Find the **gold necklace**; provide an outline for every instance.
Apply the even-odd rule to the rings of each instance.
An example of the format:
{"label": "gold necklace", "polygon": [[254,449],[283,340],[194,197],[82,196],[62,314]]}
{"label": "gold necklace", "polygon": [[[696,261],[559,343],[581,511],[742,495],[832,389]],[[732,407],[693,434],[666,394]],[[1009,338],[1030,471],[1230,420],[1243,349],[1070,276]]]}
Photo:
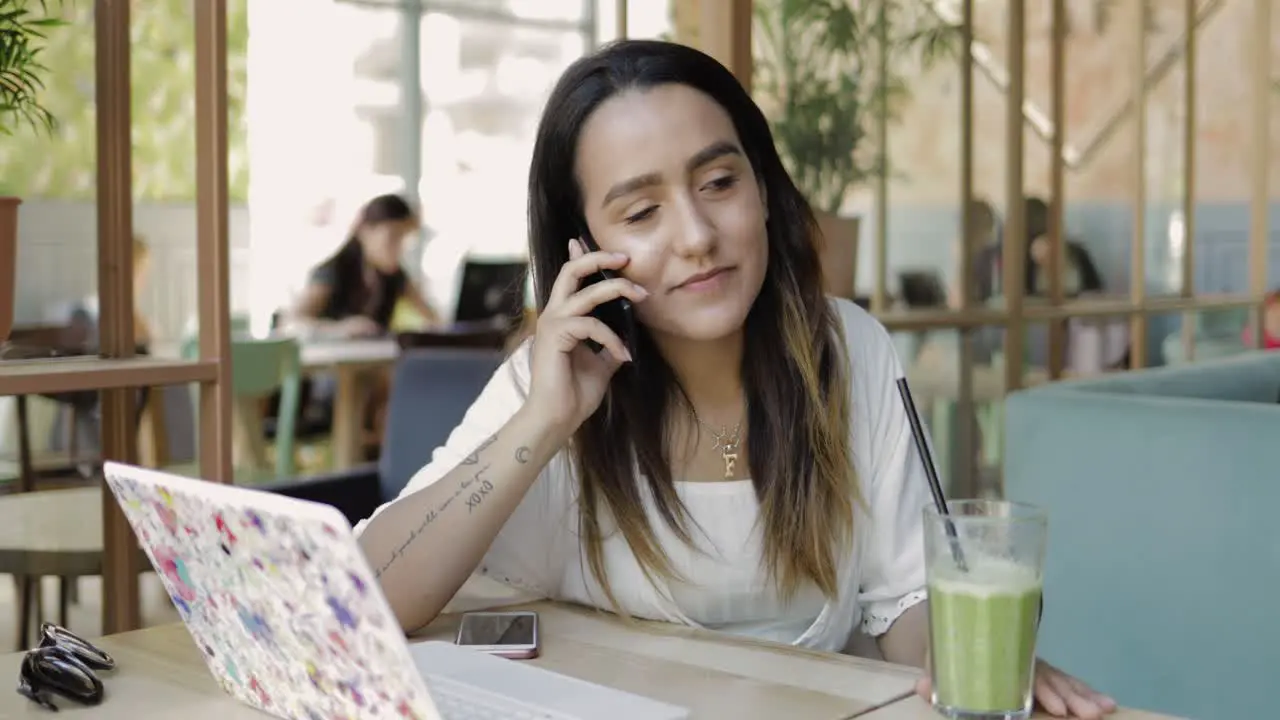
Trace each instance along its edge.
{"label": "gold necklace", "polygon": [[738,457],[738,451],[741,441],[741,420],[736,424],[731,434],[726,425],[718,431],[703,421],[694,411],[693,415],[696,421],[706,429],[713,436],[713,451],[720,451],[722,459],[725,465],[725,479],[734,477],[735,468]]}

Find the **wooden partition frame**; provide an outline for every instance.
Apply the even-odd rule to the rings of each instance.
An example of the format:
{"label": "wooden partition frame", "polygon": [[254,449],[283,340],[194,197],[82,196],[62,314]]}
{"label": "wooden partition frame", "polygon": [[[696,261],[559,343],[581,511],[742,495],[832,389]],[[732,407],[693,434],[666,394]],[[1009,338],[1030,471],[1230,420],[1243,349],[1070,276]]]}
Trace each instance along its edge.
{"label": "wooden partition frame", "polygon": [[[1182,341],[1188,356],[1193,358],[1197,312],[1250,307],[1256,343],[1263,341],[1261,307],[1267,290],[1268,255],[1270,89],[1269,84],[1270,1],[1255,0],[1249,56],[1252,95],[1250,127],[1253,145],[1260,150],[1251,153],[1248,291],[1231,295],[1199,295],[1195,288],[1197,38],[1220,2],[1198,9],[1196,0],[1184,1],[1185,30],[1181,46],[1148,68],[1145,21],[1132,22],[1130,65],[1134,86],[1125,110],[1132,113],[1133,172],[1130,294],[1127,299],[1067,300],[1063,285],[1066,251],[1063,223],[1065,175],[1068,166],[1063,129],[1066,115],[1065,74],[1069,61],[1065,54],[1066,0],[1053,0],[1050,55],[1051,108],[1050,157],[1049,289],[1047,302],[1031,304],[1025,297],[1025,256],[1020,245],[1006,242],[1002,260],[1005,307],[997,309],[975,307],[971,301],[972,268],[967,263],[960,271],[962,306],[957,310],[903,311],[885,310],[886,276],[880,268],[871,291],[873,309],[890,331],[956,330],[961,338],[957,408],[965,418],[973,400],[972,328],[993,325],[1005,329],[1004,391],[1017,391],[1024,384],[1023,349],[1028,323],[1048,322],[1051,354],[1047,380],[1063,376],[1067,321],[1074,318],[1127,319],[1130,325],[1130,363],[1135,368],[1148,365],[1146,338],[1151,315],[1183,313]],[[1186,67],[1184,78],[1185,111],[1182,138],[1184,194],[1182,202],[1184,229],[1179,292],[1171,296],[1150,296],[1146,288],[1146,99],[1157,75],[1163,75],[1178,58],[1179,50]],[[1023,235],[1023,92],[1026,6],[1019,2],[1006,3],[1009,59],[1006,105],[1006,238]],[[964,0],[960,14],[965,45],[961,58],[961,233],[967,249],[972,188],[972,0]],[[878,223],[871,250],[877,259],[887,257],[887,183],[877,183],[874,210]],[[971,463],[962,460],[952,488],[963,494],[972,488]],[[972,454],[967,422],[957,424],[958,455]],[[1142,2],[1126,9],[1141,15]]]}
{"label": "wooden partition frame", "polygon": [[[1184,73],[1183,140],[1183,201],[1182,205],[1183,223],[1181,280],[1180,294],[1185,299],[1195,298],[1195,274],[1196,190],[1196,140],[1197,86],[1195,69],[1198,63],[1197,46],[1197,0],[1184,0],[1184,20],[1186,31],[1183,40]],[[1196,323],[1194,313],[1183,313],[1181,333],[1184,353],[1189,360],[1194,360]]]}
{"label": "wooden partition frame", "polygon": [[[95,90],[98,161],[97,167],[98,265],[100,353],[105,357],[127,359],[135,355],[133,316],[131,84],[130,63],[130,0],[98,0],[95,9]],[[141,567],[132,530],[117,503],[107,501],[112,496],[104,486],[103,519],[104,536],[102,622],[105,633],[137,628],[141,623],[138,577]],[[136,461],[135,389],[119,387],[101,392],[101,444],[103,457],[126,462]]]}
{"label": "wooden partition frame", "polygon": [[[39,373],[17,367],[0,374],[0,389],[34,392],[102,388],[102,457],[123,462],[137,462],[136,386],[197,381],[201,386],[200,449],[202,477],[231,482],[229,329],[227,208],[226,0],[192,0],[196,21],[197,244],[201,358],[195,362],[135,359],[133,318],[131,77],[130,70],[130,0],[94,0],[97,141],[100,340],[102,360],[71,363]],[[104,635],[138,629],[142,623],[137,577],[143,568],[135,536],[109,491],[104,487],[102,624]]]}
{"label": "wooden partition frame", "polygon": [[[974,264],[971,255],[973,244],[973,209],[974,146],[972,125],[973,107],[973,0],[962,0],[961,19],[962,42],[960,95],[961,115],[959,144],[960,148],[960,174],[961,240],[960,265],[958,269],[961,310],[967,312],[974,307]],[[975,347],[973,328],[959,329],[959,378],[957,410],[958,417],[967,418],[973,416],[973,374]],[[976,479],[979,470],[976,453],[956,453],[949,471],[952,479],[951,493],[962,497],[976,496]],[[956,425],[956,445],[961,448],[973,448],[976,440],[972,423],[962,422]],[[887,257],[882,253],[877,264],[877,278],[887,273]],[[881,291],[875,301],[883,305],[883,281],[876,280]],[[887,207],[882,209],[877,205],[877,213],[887,215]]]}
{"label": "wooden partition frame", "polygon": [[1269,187],[1270,138],[1269,134],[1271,99],[1270,57],[1272,0],[1254,0],[1253,32],[1250,42],[1252,93],[1251,133],[1254,150],[1251,154],[1251,184],[1249,254],[1250,271],[1249,292],[1257,301],[1253,315],[1253,336],[1256,347],[1261,348],[1265,337],[1263,303],[1267,290],[1267,278],[1269,266]]}
{"label": "wooden partition frame", "polygon": [[[1052,13],[1050,58],[1051,108],[1053,131],[1050,141],[1050,201],[1049,236],[1050,252],[1048,268],[1050,305],[1061,306],[1065,299],[1063,270],[1066,266],[1066,245],[1064,241],[1065,177],[1065,72],[1066,0],[1053,0]],[[1051,320],[1049,324],[1049,375],[1051,379],[1061,378],[1064,368],[1067,343],[1066,320]]]}
{"label": "wooden partition frame", "polygon": [[[1146,162],[1147,114],[1146,91],[1147,43],[1146,3],[1132,2],[1127,5],[1131,15],[1130,22],[1133,28],[1131,70],[1135,101],[1132,144],[1134,181],[1132,217],[1130,275],[1130,297],[1135,305],[1141,305],[1147,297],[1146,284]],[[1135,369],[1147,366],[1147,343],[1130,341],[1130,367]],[[1130,316],[1130,338],[1146,338],[1148,329],[1147,315],[1135,313]]]}
{"label": "wooden partition frame", "polygon": [[[959,270],[962,302],[960,309],[900,310],[891,308],[887,285],[889,185],[885,177],[874,183],[873,228],[867,244],[875,270],[870,294],[872,311],[890,331],[956,330],[960,336],[960,376],[957,403],[963,415],[973,402],[971,330],[987,326],[1005,329],[1004,391],[1013,392],[1024,385],[1023,348],[1029,323],[1048,323],[1051,354],[1046,380],[1063,377],[1067,322],[1075,318],[1106,318],[1128,320],[1132,338],[1146,338],[1150,315],[1183,314],[1183,344],[1189,358],[1194,351],[1195,313],[1236,308],[1254,309],[1255,337],[1261,342],[1261,306],[1266,290],[1268,259],[1268,185],[1270,99],[1268,83],[1270,0],[1255,0],[1250,59],[1253,96],[1251,122],[1253,144],[1263,150],[1252,153],[1249,246],[1250,270],[1248,292],[1230,295],[1197,295],[1195,285],[1196,119],[1198,36],[1224,3],[1217,0],[1199,7],[1196,0],[1184,0],[1185,29],[1180,43],[1148,66],[1145,22],[1132,22],[1133,36],[1127,39],[1133,88],[1129,99],[1077,158],[1067,151],[1064,130],[1066,113],[1065,76],[1069,63],[1065,50],[1067,0],[1053,0],[1050,50],[1051,128],[1031,127],[1051,144],[1048,302],[1031,302],[1025,295],[1025,254],[1017,243],[1006,243],[1002,259],[1003,308],[976,307],[972,301],[973,269],[967,261]],[[1131,115],[1134,156],[1131,192],[1132,211],[1130,295],[1127,299],[1067,300],[1063,285],[1066,251],[1063,223],[1065,172],[1095,154],[1102,143],[1119,138],[1114,132],[1126,115]],[[1146,100],[1152,86],[1181,59],[1189,70],[1184,73],[1185,116],[1182,138],[1184,196],[1181,204],[1184,224],[1181,287],[1176,295],[1150,296],[1146,289]],[[1026,3],[1006,2],[1009,61],[1006,104],[1006,237],[1020,237],[1025,226],[1023,164]],[[678,38],[709,51],[737,72],[745,49],[750,47],[749,0],[674,0]],[[973,79],[974,73],[973,0],[962,0],[960,20],[964,43],[960,64],[961,234],[967,249],[973,181]],[[1144,367],[1148,361],[1145,342],[1130,342],[1131,367]],[[888,125],[882,117],[876,135],[881,145],[887,145]],[[1143,2],[1126,3],[1124,11],[1141,15]],[[966,423],[960,423],[961,448],[969,447]],[[966,478],[957,477],[960,487],[966,487]]]}
{"label": "wooden partition frame", "polygon": [[1008,3],[1007,20],[1010,89],[1006,102],[1006,123],[1011,130],[1006,133],[1005,152],[1005,184],[1006,220],[1002,252],[1002,288],[1005,300],[1004,312],[1015,321],[1007,322],[1004,345],[1004,382],[1006,390],[1015,390],[1021,386],[1023,379],[1023,350],[1026,333],[1025,323],[1016,321],[1023,313],[1026,270],[1026,253],[1021,245],[1007,239],[1024,237],[1026,227],[1023,172],[1024,160],[1024,135],[1021,124],[1024,99],[1025,57],[1025,3],[1016,0]]}
{"label": "wooden partition frame", "polygon": [[233,482],[231,418],[231,379],[229,313],[229,289],[228,184],[226,22],[227,0],[192,0],[195,11],[196,70],[197,233],[199,340],[201,359],[219,361],[216,378],[200,385],[199,450],[201,478],[225,483]]}
{"label": "wooden partition frame", "polygon": [[[1268,249],[1268,151],[1253,152],[1250,173],[1249,291],[1243,294],[1203,295],[1195,293],[1195,269],[1196,72],[1184,72],[1185,109],[1182,150],[1185,194],[1182,203],[1186,235],[1181,268],[1182,286],[1176,295],[1148,296],[1145,285],[1145,206],[1147,195],[1145,172],[1145,99],[1154,80],[1145,58],[1147,41],[1140,22],[1133,23],[1130,66],[1135,85],[1127,107],[1135,110],[1131,141],[1135,146],[1132,198],[1133,235],[1130,297],[1126,300],[1066,300],[1060,271],[1065,265],[1062,217],[1065,160],[1062,122],[1066,112],[1064,75],[1069,62],[1064,50],[1066,0],[1053,0],[1050,61],[1052,98],[1050,232],[1052,274],[1048,303],[1029,304],[1024,297],[1026,257],[1006,244],[1003,258],[1006,305],[1003,309],[978,308],[967,302],[959,310],[887,311],[877,313],[890,330],[911,331],[999,326],[1007,329],[1006,370],[1009,391],[1021,386],[1021,352],[1014,352],[1028,323],[1084,318],[1127,318],[1144,336],[1150,315],[1242,308],[1259,309],[1267,289]],[[1016,235],[1024,225],[1022,206],[1023,104],[1022,79],[1024,75],[1025,5],[1017,2],[1007,3],[1009,57],[1006,138],[1006,236]],[[1250,39],[1250,69],[1253,100],[1250,126],[1254,145],[1266,149],[1270,140],[1269,35],[1271,6],[1268,0],[1253,0],[1255,16]],[[1194,69],[1198,52],[1197,38],[1210,14],[1193,0],[1184,0],[1185,29],[1179,54]],[[966,48],[961,61],[961,132],[972,133],[972,48]],[[972,183],[969,138],[961,141],[961,217],[967,219]],[[972,40],[972,9],[965,0],[962,13],[964,39]],[[878,232],[871,252],[886,256],[886,234]],[[886,294],[883,278],[877,277],[873,297]],[[1145,347],[1133,346],[1140,365],[1145,365]],[[961,286],[971,283],[968,269],[962,269]],[[1126,11],[1141,13],[1141,3],[1134,3]],[[1162,69],[1177,56],[1157,62]]]}
{"label": "wooden partition frame", "polygon": [[753,56],[752,51],[752,20],[753,0],[696,0],[698,7],[697,19],[698,25],[697,46],[726,66],[749,92],[752,85]]}

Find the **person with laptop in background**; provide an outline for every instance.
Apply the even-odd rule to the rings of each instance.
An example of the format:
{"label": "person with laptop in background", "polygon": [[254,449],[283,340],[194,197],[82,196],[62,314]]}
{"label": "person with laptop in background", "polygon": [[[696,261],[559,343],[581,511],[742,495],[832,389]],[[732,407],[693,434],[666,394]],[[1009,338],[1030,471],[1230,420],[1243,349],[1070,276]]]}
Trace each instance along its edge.
{"label": "person with laptop in background", "polygon": [[430,324],[439,324],[439,315],[401,265],[405,239],[420,229],[418,215],[408,202],[399,195],[388,194],[375,197],[364,205],[350,234],[339,250],[312,270],[305,286],[287,315],[286,328],[311,336],[342,338],[372,337],[388,333],[397,303],[403,299]]}
{"label": "person with laptop in background", "polygon": [[[971,233],[975,243],[969,247],[973,271],[974,303],[981,304],[993,297],[1001,295],[1003,247],[1003,238],[993,208],[985,201],[975,199],[971,216],[975,225]],[[1044,296],[1048,294],[1049,280],[1046,272],[1049,262],[1049,204],[1041,198],[1029,195],[1024,201],[1025,243],[1027,260],[1025,293],[1029,296]],[[1063,267],[1064,291],[1067,297],[1075,297],[1083,293],[1097,293],[1105,290],[1104,280],[1093,257],[1081,242],[1064,238],[1065,263]],[[950,294],[949,302],[952,307],[960,307],[958,289]]]}
{"label": "person with laptop in background", "polygon": [[[1025,213],[1028,242],[1027,294],[1037,296],[1047,296],[1049,292],[1049,251],[1050,209],[1048,203],[1039,197],[1031,196],[1026,198]],[[1076,297],[1082,294],[1103,292],[1105,288],[1102,276],[1092,256],[1083,244],[1064,236],[1063,290],[1067,297]]]}
{"label": "person with laptop in background", "polygon": [[[887,660],[924,667],[928,645],[921,510],[931,502],[927,481],[895,383],[903,372],[886,328],[852,302],[823,295],[813,213],[781,163],[764,116],[730,71],[702,52],[679,44],[639,40],[614,43],[570,65],[550,95],[536,137],[529,183],[530,251],[539,315],[535,333],[499,369],[445,444],[399,495],[356,526],[360,543],[402,628],[412,631],[432,621],[474,571],[538,595],[619,612],[828,651],[841,651],[858,629],[874,637]],[[1116,704],[1043,661],[1037,665],[1036,698],[1053,715],[1100,718]],[[617,322],[628,309],[628,302],[636,323]]]}
{"label": "person with laptop in background", "polygon": [[[401,265],[405,239],[420,229],[418,214],[402,196],[385,194],[373,198],[363,206],[347,239],[337,252],[313,269],[297,300],[285,315],[283,329],[306,338],[340,340],[367,338],[388,335],[397,303],[404,299],[430,326],[440,325],[440,316]],[[365,410],[365,427],[376,441],[382,437],[390,389],[390,371],[376,373]],[[308,401],[331,405],[335,382],[329,377],[321,377],[308,388]]]}
{"label": "person with laptop in background", "polygon": [[969,219],[970,225],[969,232],[956,239],[955,250],[956,281],[952,284],[947,296],[947,305],[953,309],[962,307],[963,301],[959,280],[959,276],[965,262],[973,267],[970,292],[971,302],[976,305],[980,305],[992,296],[994,288],[999,286],[994,274],[997,269],[996,256],[1000,252],[1001,228],[999,216],[992,205],[984,199],[976,198],[971,200]]}

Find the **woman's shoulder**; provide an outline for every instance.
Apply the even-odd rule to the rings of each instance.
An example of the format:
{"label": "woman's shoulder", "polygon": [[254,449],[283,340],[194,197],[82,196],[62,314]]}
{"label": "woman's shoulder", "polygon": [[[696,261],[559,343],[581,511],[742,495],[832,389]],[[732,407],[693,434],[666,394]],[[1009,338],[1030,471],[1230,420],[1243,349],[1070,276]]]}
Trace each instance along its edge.
{"label": "woman's shoulder", "polygon": [[525,340],[506,355],[472,406],[470,411],[485,416],[503,416],[503,422],[521,407],[528,395],[531,382],[530,356],[532,351],[529,342]]}
{"label": "woman's shoulder", "polygon": [[522,398],[527,396],[531,385],[532,336],[524,339],[509,352],[502,366],[502,370],[506,373],[515,390],[519,393]]}
{"label": "woman's shoulder", "polygon": [[847,352],[856,372],[869,368],[881,367],[887,362],[892,365],[897,365],[897,353],[891,336],[883,324],[869,312],[850,300],[838,297],[829,297],[828,301],[834,312],[841,329]]}

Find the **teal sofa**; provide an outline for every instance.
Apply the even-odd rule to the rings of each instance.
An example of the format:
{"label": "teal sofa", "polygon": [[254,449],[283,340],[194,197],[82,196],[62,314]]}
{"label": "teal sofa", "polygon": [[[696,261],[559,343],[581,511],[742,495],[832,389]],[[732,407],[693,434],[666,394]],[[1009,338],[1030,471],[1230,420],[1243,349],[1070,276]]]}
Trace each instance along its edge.
{"label": "teal sofa", "polygon": [[1005,496],[1046,507],[1050,515],[1050,543],[1046,568],[1046,607],[1041,634],[1040,655],[1113,695],[1123,704],[1203,720],[1277,717],[1275,686],[1280,654],[1280,353],[1252,352],[1229,358],[1058,383],[1011,394],[1006,403]]}
{"label": "teal sofa", "polygon": [[[1249,320],[1250,312],[1248,308],[1233,308],[1235,309],[1204,311],[1196,314],[1193,319],[1195,329],[1194,352],[1195,363],[1247,353],[1250,349],[1242,341],[1242,333]],[[1182,331],[1180,327],[1164,337],[1161,348],[1165,363],[1171,365],[1189,362],[1183,344]]]}

